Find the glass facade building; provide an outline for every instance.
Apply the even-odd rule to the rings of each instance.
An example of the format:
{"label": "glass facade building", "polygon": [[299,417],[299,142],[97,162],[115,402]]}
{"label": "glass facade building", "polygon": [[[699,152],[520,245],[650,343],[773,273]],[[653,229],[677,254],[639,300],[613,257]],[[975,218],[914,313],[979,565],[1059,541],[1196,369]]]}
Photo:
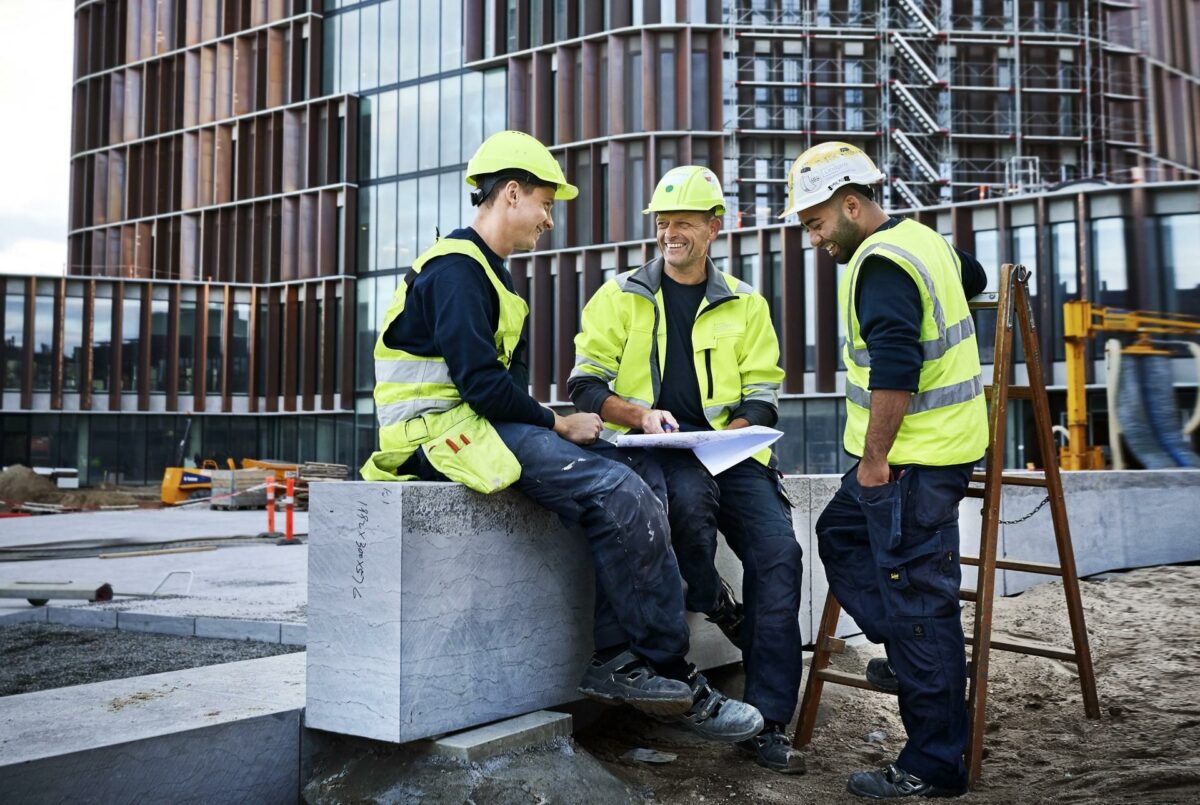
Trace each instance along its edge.
{"label": "glass facade building", "polygon": [[[844,467],[836,268],[792,222],[780,222],[786,166],[809,144],[844,139],[865,148],[887,172],[886,201],[979,256],[994,282],[1004,261],[1033,267],[1036,312],[1056,408],[1062,410],[1062,302],[1076,297],[1123,307],[1200,314],[1200,181],[1200,55],[1195,4],[1038,0],[101,0],[77,1],[68,276],[6,278],[0,285],[0,432],[3,462],[79,467],[82,481],[155,482],[174,457],[188,415],[193,421],[185,458],[259,457],[360,463],[375,445],[372,349],[380,319],[400,278],[433,239],[471,221],[464,176],[467,159],[487,135],[507,127],[529,131],[548,145],[582,194],[555,209],[556,226],[533,251],[510,259],[517,290],[530,302],[531,393],[546,404],[564,404],[580,308],[605,279],[654,257],[649,218],[640,214],[658,176],[674,164],[709,164],[723,177],[728,211],[713,260],[760,290],[770,303],[787,375],[781,411],[783,469],[792,472],[834,472]],[[1039,461],[1022,444],[1023,413],[1015,407],[1010,462]],[[1102,392],[1093,402],[1096,441],[1105,439]],[[1193,399],[1194,381],[1180,368],[1181,406]],[[982,343],[995,323],[979,316]]]}

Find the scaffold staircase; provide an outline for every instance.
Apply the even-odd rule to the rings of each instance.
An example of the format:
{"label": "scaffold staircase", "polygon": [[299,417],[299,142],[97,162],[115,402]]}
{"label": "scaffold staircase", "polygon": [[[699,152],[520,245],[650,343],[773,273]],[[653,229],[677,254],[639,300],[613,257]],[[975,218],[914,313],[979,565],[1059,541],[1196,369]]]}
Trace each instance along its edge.
{"label": "scaffold staircase", "polygon": [[950,150],[947,127],[941,117],[942,95],[948,91],[947,77],[938,72],[942,66],[942,39],[937,23],[936,0],[894,0],[887,21],[886,41],[890,44],[884,55],[883,74],[887,76],[888,102],[888,171],[894,200],[910,207],[929,206],[940,202],[951,178],[949,174]]}

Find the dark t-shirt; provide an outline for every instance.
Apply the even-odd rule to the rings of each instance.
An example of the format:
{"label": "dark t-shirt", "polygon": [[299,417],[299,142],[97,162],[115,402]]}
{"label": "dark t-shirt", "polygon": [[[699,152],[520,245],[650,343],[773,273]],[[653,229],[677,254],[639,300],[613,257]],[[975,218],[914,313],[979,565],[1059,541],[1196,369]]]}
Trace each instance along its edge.
{"label": "dark t-shirt", "polygon": [[706,284],[684,285],[673,280],[663,272],[662,289],[665,317],[667,348],[660,392],[654,407],[671,412],[684,430],[710,430],[711,428],[704,415],[700,388],[694,365],[692,334],[696,316],[705,299]]}

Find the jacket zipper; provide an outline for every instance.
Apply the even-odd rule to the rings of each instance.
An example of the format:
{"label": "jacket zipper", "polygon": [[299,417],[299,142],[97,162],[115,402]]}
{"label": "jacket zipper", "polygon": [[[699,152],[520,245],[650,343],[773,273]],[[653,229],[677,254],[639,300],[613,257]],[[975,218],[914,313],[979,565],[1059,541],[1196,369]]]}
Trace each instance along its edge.
{"label": "jacket zipper", "polygon": [[712,399],[714,392],[714,383],[711,358],[712,354],[712,348],[707,348],[705,351],[705,362],[708,385],[708,390],[707,399]]}

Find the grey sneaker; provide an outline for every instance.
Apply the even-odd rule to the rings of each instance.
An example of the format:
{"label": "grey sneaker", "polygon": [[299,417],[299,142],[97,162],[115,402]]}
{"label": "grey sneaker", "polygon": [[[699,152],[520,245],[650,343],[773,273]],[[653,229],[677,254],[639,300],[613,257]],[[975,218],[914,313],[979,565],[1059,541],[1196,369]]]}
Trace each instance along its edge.
{"label": "grey sneaker", "polygon": [[677,717],[674,722],[709,740],[727,743],[734,743],[752,738],[762,731],[764,721],[761,714],[754,706],[727,697],[708,684],[704,676],[697,671],[694,676],[691,689],[695,701],[687,712]]}
{"label": "grey sneaker", "polygon": [[765,768],[785,774],[803,774],[807,771],[804,756],[794,749],[782,725],[771,722],[757,735],[747,740],[736,743],[738,748],[745,753],[754,757],[757,763]]}
{"label": "grey sneaker", "polygon": [[879,690],[894,693],[898,692],[899,688],[898,680],[893,667],[887,658],[876,658],[870,660],[867,665],[865,674],[866,680]]}
{"label": "grey sneaker", "polygon": [[893,799],[907,797],[958,797],[968,792],[966,786],[947,788],[936,786],[904,771],[894,764],[890,764],[884,768],[869,772],[857,772],[848,777],[847,792],[860,797],[870,799]]}
{"label": "grey sneaker", "polygon": [[693,703],[693,691],[686,682],[670,679],[657,674],[646,661],[628,650],[603,664],[593,657],[584,673],[578,692],[590,698],[612,705],[626,703],[648,714],[659,716],[676,716],[687,712]]}

